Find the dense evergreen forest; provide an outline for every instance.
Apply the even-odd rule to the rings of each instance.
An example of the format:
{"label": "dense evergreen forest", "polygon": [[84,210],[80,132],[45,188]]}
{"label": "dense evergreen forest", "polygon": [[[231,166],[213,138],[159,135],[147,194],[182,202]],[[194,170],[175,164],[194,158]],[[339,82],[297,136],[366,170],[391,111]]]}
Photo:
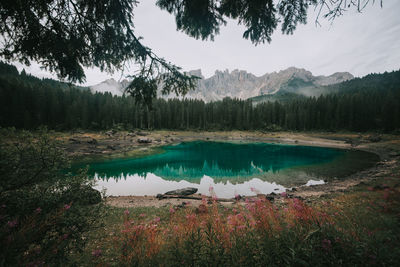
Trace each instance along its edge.
{"label": "dense evergreen forest", "polygon": [[400,71],[381,74],[373,74],[328,87],[333,93],[324,96],[308,98],[302,97],[283,102],[276,101],[253,105],[251,100],[243,100],[226,98],[222,101],[207,103],[200,100],[155,99],[151,109],[136,103],[132,97],[117,97],[110,94],[92,93],[87,89],[48,79],[39,79],[23,72],[19,73],[16,67],[0,62],[0,127],[13,126],[17,128],[34,129],[41,125],[57,130],[86,129],[98,130],[109,129],[113,127],[157,129],[246,130],[320,130],[383,131],[388,132],[400,130]]}

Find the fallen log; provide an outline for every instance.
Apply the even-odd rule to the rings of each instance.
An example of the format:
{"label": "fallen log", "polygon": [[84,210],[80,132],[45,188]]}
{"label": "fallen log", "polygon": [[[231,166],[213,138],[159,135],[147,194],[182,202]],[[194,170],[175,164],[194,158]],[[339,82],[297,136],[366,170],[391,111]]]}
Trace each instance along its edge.
{"label": "fallen log", "polygon": [[196,188],[189,187],[185,188],[169,191],[163,194],[166,195],[173,195],[186,196],[195,194],[198,190],[197,188]]}
{"label": "fallen log", "polygon": [[203,198],[194,196],[180,195],[171,195],[159,194],[155,197],[159,199],[159,200],[164,199],[170,199],[172,198],[185,199],[202,200],[202,199]]}
{"label": "fallen log", "polygon": [[[159,194],[155,197],[159,199],[159,200],[164,199],[174,199],[172,198],[179,199],[185,199],[198,200],[202,200],[203,198],[204,197],[197,196],[179,195],[171,195]],[[218,202],[234,202],[237,200],[235,199],[218,198],[214,199]],[[211,200],[213,199],[211,197],[207,197],[204,199]]]}

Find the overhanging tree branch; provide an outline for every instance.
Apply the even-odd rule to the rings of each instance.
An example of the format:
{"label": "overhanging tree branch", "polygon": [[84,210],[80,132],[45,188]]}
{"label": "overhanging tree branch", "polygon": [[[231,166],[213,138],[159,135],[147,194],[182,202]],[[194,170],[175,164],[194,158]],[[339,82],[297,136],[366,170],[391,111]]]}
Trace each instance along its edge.
{"label": "overhanging tree branch", "polygon": [[[9,61],[17,60],[27,65],[32,61],[38,61],[46,69],[56,73],[62,79],[66,79],[72,82],[85,82],[84,67],[98,67],[103,71],[112,72],[125,69],[127,63],[133,62],[139,66],[138,74],[131,76],[136,82],[127,87],[127,92],[147,100],[156,95],[157,88],[161,87],[164,94],[172,92],[183,95],[189,90],[195,88],[197,77],[186,74],[177,66],[156,55],[152,50],[141,43],[141,38],[134,34],[133,12],[139,1],[131,0],[15,0],[11,1],[0,1],[0,34],[4,41],[0,49],[0,56]],[[221,26],[225,25],[227,19],[234,19],[247,28],[242,35],[256,45],[265,42],[271,42],[271,36],[280,24],[283,34],[293,34],[298,24],[306,24],[309,7],[319,8],[317,23],[321,15],[329,20],[333,20],[353,7],[360,13],[368,4],[374,4],[375,0],[250,0],[158,0],[156,5],[175,16],[177,29],[197,39],[212,40],[219,32]],[[143,90],[156,90],[148,93],[143,96]],[[139,84],[144,88],[138,88]]]}

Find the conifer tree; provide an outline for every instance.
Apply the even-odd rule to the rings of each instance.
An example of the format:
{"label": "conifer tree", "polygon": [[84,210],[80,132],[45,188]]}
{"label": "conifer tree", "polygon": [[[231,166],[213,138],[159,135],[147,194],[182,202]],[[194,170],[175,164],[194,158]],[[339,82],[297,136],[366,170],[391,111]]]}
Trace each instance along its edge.
{"label": "conifer tree", "polygon": [[[142,44],[141,37],[135,32],[134,15],[138,1],[134,0],[14,0],[12,1],[0,1],[0,35],[4,41],[0,47],[0,56],[10,61],[17,60],[27,65],[34,61],[39,62],[43,67],[72,82],[83,82],[85,78],[84,67],[98,67],[103,71],[111,72],[124,69],[127,64],[133,63],[139,65],[139,72],[131,77],[132,81],[127,89],[136,99],[150,105],[156,93],[157,85],[162,85],[162,93],[171,93],[184,94],[196,86],[196,77],[182,72],[180,68],[155,54],[150,48]],[[283,34],[292,34],[298,25],[307,23],[307,12],[311,6],[320,10],[318,15],[333,19],[351,8],[361,11],[371,0],[347,1],[307,0],[283,0],[279,1],[265,0],[157,0],[157,6],[175,16],[177,29],[197,39],[213,39],[228,18],[236,20],[246,28],[242,36],[255,44],[271,42],[271,36],[279,25]]]}

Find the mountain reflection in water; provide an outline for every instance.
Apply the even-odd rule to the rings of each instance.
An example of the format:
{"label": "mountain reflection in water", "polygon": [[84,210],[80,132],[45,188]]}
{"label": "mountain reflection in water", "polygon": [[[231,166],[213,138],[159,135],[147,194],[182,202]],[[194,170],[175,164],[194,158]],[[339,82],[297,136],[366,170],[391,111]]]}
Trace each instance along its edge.
{"label": "mountain reflection in water", "polygon": [[[222,190],[220,194],[234,195],[235,190],[243,192],[248,195],[252,183],[261,188],[265,188],[261,193],[284,190],[284,186],[300,185],[305,184],[310,180],[320,180],[326,177],[343,177],[357,170],[368,167],[376,161],[376,155],[360,151],[354,151],[320,147],[300,146],[260,143],[232,143],[195,141],[163,147],[163,153],[137,158],[128,158],[112,159],[89,163],[89,175],[96,178],[99,182],[99,186],[103,186],[114,194],[143,195],[149,195],[166,192],[167,188],[174,189],[181,188],[180,183],[189,186],[198,187],[201,192],[206,190],[203,183],[214,186],[224,186],[226,190]],[[87,165],[82,163],[72,166],[72,172]]]}
{"label": "mountain reflection in water", "polygon": [[224,177],[233,177],[237,176],[254,177],[266,172],[270,172],[274,173],[280,170],[296,166],[316,164],[329,162],[345,153],[343,150],[323,148],[319,147],[295,146],[258,143],[246,144],[237,144],[217,142],[199,142],[193,142],[183,143],[173,146],[164,147],[164,153],[138,158],[128,159],[117,159],[90,164],[89,174],[96,174],[102,178],[114,178],[137,174],[144,177],[148,173],[152,173],[164,179],[172,180],[179,179],[198,180],[205,175],[215,178]]}

